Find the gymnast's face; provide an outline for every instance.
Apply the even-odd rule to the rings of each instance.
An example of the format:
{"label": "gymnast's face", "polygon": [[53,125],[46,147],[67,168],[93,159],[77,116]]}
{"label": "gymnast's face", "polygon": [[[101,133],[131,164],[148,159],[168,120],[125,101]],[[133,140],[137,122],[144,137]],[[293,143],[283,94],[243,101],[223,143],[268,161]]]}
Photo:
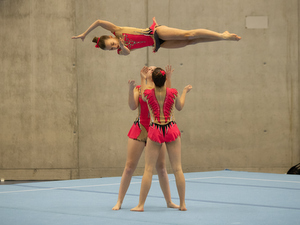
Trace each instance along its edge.
{"label": "gymnast's face", "polygon": [[105,50],[115,50],[119,48],[119,41],[115,38],[112,37],[106,40],[105,41],[105,46],[106,46]]}
{"label": "gymnast's face", "polygon": [[156,67],[155,66],[151,66],[149,67],[148,68],[147,77],[146,78],[150,80],[152,80],[152,74]]}

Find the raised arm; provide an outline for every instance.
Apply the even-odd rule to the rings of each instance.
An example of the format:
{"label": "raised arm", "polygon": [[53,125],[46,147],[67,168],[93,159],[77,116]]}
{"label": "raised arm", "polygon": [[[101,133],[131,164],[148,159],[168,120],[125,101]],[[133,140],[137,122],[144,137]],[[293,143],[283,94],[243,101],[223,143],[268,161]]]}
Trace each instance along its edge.
{"label": "raised arm", "polygon": [[178,111],[181,111],[183,107],[184,107],[186,94],[192,89],[192,86],[191,85],[187,85],[183,90],[183,92],[181,96],[179,98],[179,95],[176,99],[175,106]]}
{"label": "raised arm", "polygon": [[165,67],[166,75],[166,86],[167,88],[171,88],[171,77],[174,70],[174,68],[172,71],[172,66],[168,65]]}
{"label": "raised arm", "polygon": [[96,20],[85,32],[77,36],[73,36],[72,39],[80,39],[78,38],[82,39],[83,42],[84,40],[87,35],[88,34],[97,27],[100,26],[105,29],[108,30],[113,33],[114,32],[118,29],[119,29],[119,27],[110,22],[102,20]]}
{"label": "raised arm", "polygon": [[138,90],[136,87],[135,81],[134,80],[130,80],[128,81],[129,87],[129,94],[128,101],[129,107],[133,110],[135,110],[138,106],[139,91]]}
{"label": "raised arm", "polygon": [[140,72],[141,80],[141,94],[144,101],[144,91],[147,87],[146,80],[146,76],[148,71],[148,67],[145,66],[145,68],[144,66]]}

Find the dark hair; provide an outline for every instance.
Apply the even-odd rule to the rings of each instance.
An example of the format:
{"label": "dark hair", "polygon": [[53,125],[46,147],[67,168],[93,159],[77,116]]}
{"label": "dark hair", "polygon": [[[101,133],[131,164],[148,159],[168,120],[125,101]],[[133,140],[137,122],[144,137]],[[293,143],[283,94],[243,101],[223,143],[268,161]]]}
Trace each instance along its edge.
{"label": "dark hair", "polygon": [[288,172],[286,173],[289,174],[295,174],[300,175],[300,163],[298,163],[298,164],[290,168]]}
{"label": "dark hair", "polygon": [[[105,44],[105,40],[109,39],[110,37],[106,35],[103,35],[102,37],[101,35],[98,45],[101,49],[105,50],[106,46]],[[97,43],[99,38],[98,37],[94,37],[92,41],[93,42]]]}
{"label": "dark hair", "polygon": [[160,87],[164,86],[166,79],[166,72],[162,69],[158,67],[153,71],[152,75],[152,79],[155,85],[155,86]]}

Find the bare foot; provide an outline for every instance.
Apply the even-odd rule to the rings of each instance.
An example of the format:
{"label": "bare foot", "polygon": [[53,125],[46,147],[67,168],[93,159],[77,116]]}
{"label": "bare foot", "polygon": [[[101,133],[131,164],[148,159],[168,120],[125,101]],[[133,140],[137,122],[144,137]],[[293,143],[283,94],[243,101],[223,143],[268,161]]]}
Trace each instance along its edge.
{"label": "bare foot", "polygon": [[144,212],[144,207],[142,206],[138,206],[140,205],[136,206],[136,207],[131,209],[131,211],[142,212]]}
{"label": "bare foot", "polygon": [[182,204],[179,208],[180,211],[187,211],[186,205],[184,204]]}
{"label": "bare foot", "polygon": [[233,40],[238,41],[242,38],[237,35],[232,33],[227,32],[229,31],[224,31],[226,32],[222,33],[222,38],[225,40]]}
{"label": "bare foot", "polygon": [[112,209],[113,210],[117,210],[121,209],[121,203],[117,203]]}
{"label": "bare foot", "polygon": [[169,208],[179,208],[179,205],[177,205],[172,202],[170,203],[168,203],[167,206]]}

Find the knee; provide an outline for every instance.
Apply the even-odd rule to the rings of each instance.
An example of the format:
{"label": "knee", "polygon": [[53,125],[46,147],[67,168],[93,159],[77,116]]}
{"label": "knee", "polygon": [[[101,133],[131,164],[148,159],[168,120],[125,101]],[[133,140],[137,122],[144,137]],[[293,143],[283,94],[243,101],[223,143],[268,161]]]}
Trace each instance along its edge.
{"label": "knee", "polygon": [[190,31],[186,31],[184,32],[184,36],[186,40],[190,40],[194,39],[195,33],[193,31],[189,30]]}
{"label": "knee", "polygon": [[153,170],[154,168],[153,167],[148,165],[149,166],[145,165],[144,173],[153,174]]}
{"label": "knee", "polygon": [[156,166],[157,173],[161,175],[162,176],[166,175],[167,174],[167,170],[165,165],[163,164],[159,165]]}
{"label": "knee", "polygon": [[182,168],[181,166],[179,166],[171,168],[173,169],[173,172],[174,174],[179,173],[183,173]]}
{"label": "knee", "polygon": [[125,167],[124,172],[129,175],[132,175],[134,173],[135,169],[135,165],[130,163],[127,163]]}

